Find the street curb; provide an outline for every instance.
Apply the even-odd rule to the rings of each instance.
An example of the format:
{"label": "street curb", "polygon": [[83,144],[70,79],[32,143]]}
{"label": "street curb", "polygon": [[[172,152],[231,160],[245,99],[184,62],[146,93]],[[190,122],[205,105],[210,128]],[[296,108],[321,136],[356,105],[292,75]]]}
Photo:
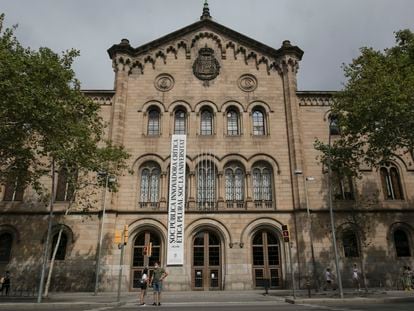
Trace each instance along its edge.
{"label": "street curb", "polygon": [[344,299],[338,298],[315,298],[301,299],[285,298],[285,302],[292,304],[335,304],[339,303],[354,304],[370,304],[385,303],[408,302],[414,302],[414,296],[410,297],[398,297],[376,298],[342,298]]}
{"label": "street curb", "polygon": [[0,303],[0,310],[5,309],[3,310],[8,310],[7,308],[13,307],[14,308],[27,308],[34,309],[48,307],[55,307],[55,308],[67,306],[74,306],[84,308],[108,307],[117,307],[122,306],[126,304],[126,302],[105,303],[81,302],[45,302],[39,303],[31,302],[33,303],[21,302],[23,303],[17,302],[19,303]]}

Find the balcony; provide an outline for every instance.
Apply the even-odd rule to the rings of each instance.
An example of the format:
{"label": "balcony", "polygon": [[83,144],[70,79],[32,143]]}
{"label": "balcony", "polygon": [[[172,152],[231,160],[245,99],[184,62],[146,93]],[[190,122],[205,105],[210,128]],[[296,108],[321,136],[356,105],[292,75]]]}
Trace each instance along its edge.
{"label": "balcony", "polygon": [[[186,203],[185,208],[186,212],[204,213],[227,212],[264,211],[270,211],[275,210],[275,206],[273,201],[220,201],[202,202],[198,202],[193,200],[190,200]],[[167,212],[168,208],[168,202],[162,201],[164,202],[139,202],[139,211],[148,212],[154,211],[155,212]]]}

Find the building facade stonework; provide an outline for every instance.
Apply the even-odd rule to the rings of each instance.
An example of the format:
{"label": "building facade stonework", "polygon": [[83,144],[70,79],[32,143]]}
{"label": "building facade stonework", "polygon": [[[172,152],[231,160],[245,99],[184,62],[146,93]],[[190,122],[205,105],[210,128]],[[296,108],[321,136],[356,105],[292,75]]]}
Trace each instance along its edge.
{"label": "building facade stonework", "polygon": [[[122,288],[127,291],[138,290],[138,281],[145,266],[153,267],[155,260],[166,265],[168,192],[171,139],[172,134],[187,134],[185,231],[184,236],[184,266],[165,267],[170,274],[165,281],[166,290],[239,290],[261,288],[268,278],[272,289],[290,288],[292,268],[297,286],[304,287],[307,277],[314,272],[321,284],[325,268],[330,267],[334,272],[334,260],[329,221],[327,171],[318,161],[318,154],[313,145],[316,137],[327,142],[329,109],[332,98],[332,92],[297,91],[297,75],[303,51],[285,40],[279,49],[269,47],[217,23],[205,11],[200,21],[134,49],[126,39],[108,49],[115,74],[114,90],[84,90],[85,94],[101,104],[102,116],[108,124],[108,138],[124,146],[131,155],[129,166],[131,172],[119,177],[119,192],[107,194],[105,221],[103,236],[101,289],[110,291],[116,288],[121,253],[113,241],[115,230],[130,226],[123,265]],[[414,158],[405,153],[379,169],[363,167],[363,179],[354,180],[334,179],[332,184],[337,237],[341,269],[345,286],[351,286],[351,270],[354,263],[365,269],[369,286],[396,286],[403,265],[414,265]],[[26,189],[21,196],[6,185],[2,187],[0,225],[0,270],[11,270],[15,281],[34,286],[38,278],[47,225],[47,209],[34,203],[32,190]],[[56,203],[55,225],[64,224],[64,244],[61,248],[52,279],[52,288],[56,290],[93,290],[99,230],[102,219],[102,203],[97,194],[96,208],[86,214],[76,212],[64,217],[65,197]],[[285,244],[282,235],[282,225],[289,225],[290,242]],[[152,244],[152,256],[146,256],[144,249]],[[289,246],[291,250],[293,267],[289,266]],[[312,244],[310,240],[310,222],[312,226]]]}

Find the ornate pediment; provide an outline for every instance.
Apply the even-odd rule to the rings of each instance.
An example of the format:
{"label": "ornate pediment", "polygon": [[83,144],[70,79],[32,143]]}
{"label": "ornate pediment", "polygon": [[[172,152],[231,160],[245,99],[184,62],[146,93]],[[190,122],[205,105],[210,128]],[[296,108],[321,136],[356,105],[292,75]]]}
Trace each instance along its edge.
{"label": "ornate pediment", "polygon": [[[269,74],[272,69],[281,72],[285,65],[292,65],[297,71],[297,63],[302,58],[303,52],[300,48],[291,45],[289,41],[285,41],[279,49],[275,49],[239,33],[213,21],[209,18],[205,18],[197,22],[153,41],[136,48],[132,47],[127,39],[123,39],[120,44],[113,45],[108,51],[109,56],[113,60],[115,70],[134,70],[142,73],[147,65],[154,68],[160,62],[166,64],[169,57],[177,58],[180,55],[185,55],[186,59],[196,59],[200,58],[199,52],[201,48],[200,44],[208,43],[209,47],[214,50],[214,58],[224,60],[230,57],[237,59],[241,57],[246,64],[253,62],[257,69],[261,66],[265,67]],[[220,68],[216,63],[211,67]],[[216,68],[213,72],[219,72]],[[210,77],[208,74],[205,78]],[[199,68],[199,64],[195,67]]]}

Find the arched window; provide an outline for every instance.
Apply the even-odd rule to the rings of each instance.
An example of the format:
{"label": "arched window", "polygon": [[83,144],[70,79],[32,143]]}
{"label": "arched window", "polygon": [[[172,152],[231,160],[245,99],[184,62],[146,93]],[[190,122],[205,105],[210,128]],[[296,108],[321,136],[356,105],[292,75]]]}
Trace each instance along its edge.
{"label": "arched window", "polygon": [[253,135],[258,136],[264,135],[266,134],[265,123],[265,116],[262,110],[255,108],[252,113],[253,129]]}
{"label": "arched window", "polygon": [[23,201],[24,189],[20,184],[17,179],[15,179],[6,183],[5,186],[4,192],[3,201]]}
{"label": "arched window", "polygon": [[270,167],[264,163],[258,164],[253,167],[252,172],[253,197],[257,208],[264,203],[266,207],[271,207],[272,197],[272,171]]}
{"label": "arched window", "polygon": [[225,167],[225,184],[227,207],[233,207],[233,204],[237,204],[237,207],[243,207],[244,195],[244,171],[242,167],[237,163],[232,163]]}
{"label": "arched window", "polygon": [[[67,246],[68,240],[67,235],[63,232],[62,232],[58,247],[55,258],[55,260],[65,260]],[[59,232],[56,232],[53,237],[52,244],[52,246],[50,254],[50,259],[52,258],[55,247],[56,246],[59,234]]]}
{"label": "arched window", "polygon": [[59,170],[58,176],[58,180],[56,190],[56,201],[69,201],[72,199],[74,192],[74,186],[76,175],[77,174],[73,173],[72,177],[66,168],[63,168]]}
{"label": "arched window", "polygon": [[7,232],[3,232],[5,233],[0,234],[0,263],[7,263],[10,261],[12,245],[13,243],[13,235]]}
{"label": "arched window", "polygon": [[404,198],[402,188],[401,181],[398,169],[390,163],[386,163],[383,167],[380,168],[380,171],[383,191],[384,193],[385,199],[392,200],[403,200]]}
{"label": "arched window", "polygon": [[204,109],[201,113],[201,132],[200,130],[201,135],[212,135],[213,133],[213,114],[210,110],[206,109]]}
{"label": "arched window", "polygon": [[202,210],[211,210],[215,209],[216,205],[216,186],[217,172],[213,161],[209,159],[203,159],[198,165],[196,170],[197,174],[197,207]]}
{"label": "arched window", "polygon": [[350,176],[341,176],[337,174],[333,174],[333,184],[334,198],[337,200],[352,200],[354,199],[354,195],[352,179]]}
{"label": "arched window", "polygon": [[231,136],[235,136],[240,135],[240,127],[239,114],[236,110],[232,108],[227,111],[227,135]]}
{"label": "arched window", "polygon": [[398,229],[396,230],[395,230],[393,235],[394,237],[394,241],[397,257],[407,257],[411,256],[411,254],[409,240],[407,233],[403,230],[402,229]]}
{"label": "arched window", "polygon": [[155,136],[160,135],[160,113],[158,109],[156,108],[151,108],[148,113],[148,130],[147,132],[149,136]]}
{"label": "arched window", "polygon": [[186,134],[186,113],[184,110],[180,109],[179,109],[175,111],[174,118],[174,134]]}
{"label": "arched window", "polygon": [[142,167],[141,172],[140,204],[142,208],[143,207],[147,206],[149,202],[151,206],[158,206],[160,186],[160,178],[161,172],[160,168],[156,163],[150,162]]}
{"label": "arched window", "polygon": [[342,237],[342,241],[344,249],[344,253],[345,257],[359,257],[359,251],[357,235],[353,231],[349,230],[343,233]]}

